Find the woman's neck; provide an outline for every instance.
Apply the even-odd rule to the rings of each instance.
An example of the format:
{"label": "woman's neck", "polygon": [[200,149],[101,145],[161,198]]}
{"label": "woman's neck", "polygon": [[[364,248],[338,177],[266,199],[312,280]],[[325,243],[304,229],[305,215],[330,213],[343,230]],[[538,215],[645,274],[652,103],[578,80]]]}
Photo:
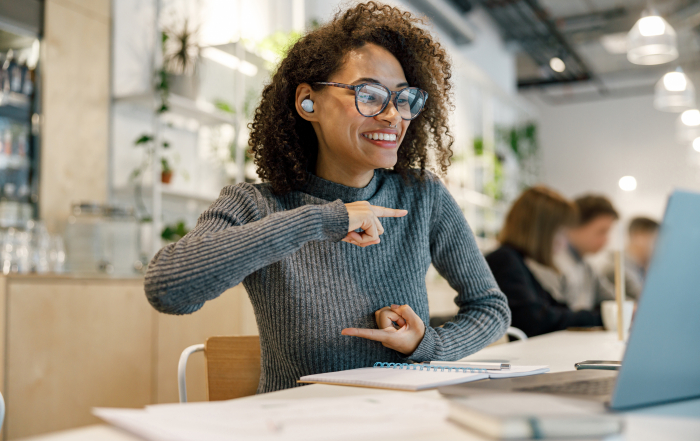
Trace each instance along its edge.
{"label": "woman's neck", "polygon": [[334,162],[326,161],[319,157],[316,165],[315,174],[319,177],[329,181],[341,184],[349,187],[362,188],[366,187],[370,182],[374,174],[374,170],[355,170],[351,167]]}

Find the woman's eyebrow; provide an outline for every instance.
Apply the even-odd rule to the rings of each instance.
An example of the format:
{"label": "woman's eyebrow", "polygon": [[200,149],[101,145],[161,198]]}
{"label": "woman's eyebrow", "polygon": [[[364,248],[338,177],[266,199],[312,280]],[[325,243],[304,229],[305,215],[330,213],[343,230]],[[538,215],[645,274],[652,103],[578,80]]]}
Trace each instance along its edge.
{"label": "woman's eyebrow", "polygon": [[[380,81],[373,78],[366,77],[362,77],[354,81],[352,84],[363,83],[374,83],[381,84],[381,82]],[[403,83],[398,83],[395,87],[399,88],[400,87],[405,87],[409,85],[407,82],[401,82]]]}

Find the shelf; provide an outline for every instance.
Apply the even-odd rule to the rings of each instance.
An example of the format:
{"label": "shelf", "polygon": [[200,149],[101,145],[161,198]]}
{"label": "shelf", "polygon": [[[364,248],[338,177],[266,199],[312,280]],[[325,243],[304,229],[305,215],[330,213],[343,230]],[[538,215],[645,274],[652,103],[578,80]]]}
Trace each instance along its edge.
{"label": "shelf", "polygon": [[202,202],[208,203],[212,203],[218,198],[218,194],[214,195],[206,195],[200,194],[193,192],[180,191],[176,191],[169,189],[165,186],[161,186],[161,192],[164,197],[181,198],[179,199],[196,200]]}
{"label": "shelf", "polygon": [[29,158],[23,156],[15,155],[10,155],[10,156],[0,153],[0,170],[5,169],[25,169],[29,167],[30,163]]}
{"label": "shelf", "polygon": [[[191,191],[173,190],[166,185],[161,185],[161,193],[164,198],[178,199],[183,200],[192,200],[209,204],[213,203],[219,196],[219,193],[213,194],[203,194]],[[133,195],[133,187],[121,187],[114,190],[116,194],[129,196]],[[144,199],[149,199],[152,195],[153,189],[149,186],[142,187],[142,192]]]}
{"label": "shelf", "polygon": [[[235,119],[232,114],[222,111],[209,102],[198,100],[197,101],[181,96],[170,94],[168,98],[169,108],[169,113],[195,119],[202,125],[235,124]],[[137,105],[155,110],[157,102],[153,94],[143,94],[131,95],[113,98],[115,103],[125,103]]]}
{"label": "shelf", "polygon": [[28,110],[30,106],[30,98],[26,95],[14,92],[0,92],[0,106],[9,106],[14,107],[20,109]]}
{"label": "shelf", "polygon": [[0,92],[0,117],[5,117],[20,120],[29,120],[29,113],[31,105],[31,100],[28,96],[14,92]]}

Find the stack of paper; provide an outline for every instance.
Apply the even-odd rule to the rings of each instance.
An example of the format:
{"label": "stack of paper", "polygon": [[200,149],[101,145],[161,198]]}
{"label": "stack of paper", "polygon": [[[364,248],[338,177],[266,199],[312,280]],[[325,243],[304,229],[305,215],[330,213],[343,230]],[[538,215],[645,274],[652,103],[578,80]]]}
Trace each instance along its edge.
{"label": "stack of paper", "polygon": [[369,395],[314,399],[249,399],[214,402],[157,405],[139,409],[123,409],[95,408],[93,414],[114,425],[150,441],[186,441],[305,440],[353,440],[383,436],[394,438],[432,427],[446,420],[448,413],[448,404],[443,400],[390,393]]}

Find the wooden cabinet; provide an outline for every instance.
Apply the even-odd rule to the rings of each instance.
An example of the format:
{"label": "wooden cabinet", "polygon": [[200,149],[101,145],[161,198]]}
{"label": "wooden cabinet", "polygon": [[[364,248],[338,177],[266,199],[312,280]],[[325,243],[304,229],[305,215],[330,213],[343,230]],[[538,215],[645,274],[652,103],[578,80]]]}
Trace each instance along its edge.
{"label": "wooden cabinet", "polygon": [[[200,311],[188,316],[170,316],[157,313],[146,301],[142,279],[83,278],[51,276],[0,276],[0,379],[0,387],[7,403],[7,414],[3,429],[4,439],[10,440],[99,422],[89,411],[95,406],[116,407],[142,407],[148,404],[177,401],[177,362],[182,349],[192,344],[203,343],[207,337],[214,335],[244,335],[257,334],[254,316],[245,291],[240,285],[226,292],[219,298],[206,304]],[[203,357],[201,353],[193,356],[188,367],[188,394],[191,402],[206,400]]]}

